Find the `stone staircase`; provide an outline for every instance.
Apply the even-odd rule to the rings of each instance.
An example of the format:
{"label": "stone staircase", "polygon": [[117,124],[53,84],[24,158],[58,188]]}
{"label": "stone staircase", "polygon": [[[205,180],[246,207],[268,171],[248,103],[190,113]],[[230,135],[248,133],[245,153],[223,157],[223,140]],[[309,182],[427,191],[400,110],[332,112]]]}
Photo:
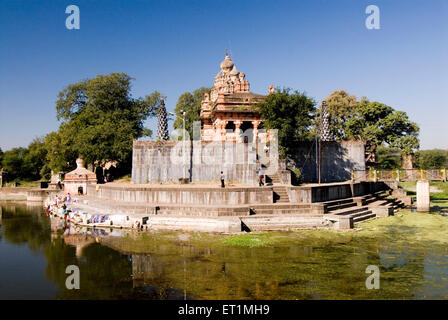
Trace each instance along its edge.
{"label": "stone staircase", "polygon": [[322,221],[322,215],[286,215],[282,216],[264,215],[257,215],[246,217],[240,217],[243,231],[263,231],[284,230],[305,229],[309,229],[316,228],[317,226],[321,227],[325,226],[326,221]]}
{"label": "stone staircase", "polygon": [[266,185],[269,186],[277,184],[277,185],[282,183],[281,182],[280,179],[277,173],[270,175],[266,175],[265,181],[266,179]]}
{"label": "stone staircase", "polygon": [[273,186],[274,203],[289,203],[290,201],[286,187],[278,186]]}
{"label": "stone staircase", "polygon": [[399,200],[390,197],[390,191],[381,191],[376,193],[364,196],[330,201],[324,203],[325,219],[351,227],[356,223],[380,216],[386,216],[396,211],[400,208],[404,208],[404,204]]}

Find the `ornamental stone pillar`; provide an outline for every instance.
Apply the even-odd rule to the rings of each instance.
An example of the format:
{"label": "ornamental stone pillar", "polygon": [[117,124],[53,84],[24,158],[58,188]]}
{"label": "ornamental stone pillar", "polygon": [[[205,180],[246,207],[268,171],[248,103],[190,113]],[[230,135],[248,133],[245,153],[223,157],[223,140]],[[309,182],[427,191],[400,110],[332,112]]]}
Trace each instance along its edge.
{"label": "ornamental stone pillar", "polygon": [[234,122],[235,124],[235,130],[236,142],[242,142],[241,135],[240,127],[241,125],[241,120],[240,122],[239,120]]}
{"label": "ornamental stone pillar", "polygon": [[252,121],[253,129],[253,143],[257,144],[258,132],[258,127],[260,123],[260,120],[254,120],[256,121]]}
{"label": "ornamental stone pillar", "polygon": [[225,130],[227,123],[227,121],[225,120],[221,120],[220,124],[221,140],[221,141],[225,141],[226,139],[226,128]]}

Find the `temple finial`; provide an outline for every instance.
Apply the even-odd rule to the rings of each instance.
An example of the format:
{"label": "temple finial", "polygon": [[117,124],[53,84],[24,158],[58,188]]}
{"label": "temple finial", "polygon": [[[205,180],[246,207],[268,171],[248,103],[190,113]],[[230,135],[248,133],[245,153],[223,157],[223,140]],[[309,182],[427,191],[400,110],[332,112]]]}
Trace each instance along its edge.
{"label": "temple finial", "polygon": [[228,51],[226,47],[225,51],[225,55],[228,56]]}

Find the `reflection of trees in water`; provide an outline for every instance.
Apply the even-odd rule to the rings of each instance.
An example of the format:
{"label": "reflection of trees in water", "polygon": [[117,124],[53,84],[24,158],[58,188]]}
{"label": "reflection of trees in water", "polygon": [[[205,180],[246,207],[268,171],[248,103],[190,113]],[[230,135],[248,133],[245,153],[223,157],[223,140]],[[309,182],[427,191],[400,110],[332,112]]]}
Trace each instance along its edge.
{"label": "reflection of trees in water", "polygon": [[40,208],[34,208],[30,215],[30,210],[25,204],[21,205],[17,204],[17,205],[8,204],[3,206],[2,211],[2,236],[9,242],[15,244],[27,244],[30,249],[34,252],[40,252],[45,245],[50,242],[50,233],[48,227],[49,221],[46,217],[42,217],[43,210]]}
{"label": "reflection of trees in water", "polygon": [[[46,276],[58,285],[60,292],[57,298],[66,299],[178,299],[184,296],[200,299],[310,299],[318,298],[361,299],[428,297],[428,293],[434,292],[433,298],[440,298],[446,288],[437,284],[438,277],[447,267],[448,261],[437,256],[444,249],[427,242],[414,243],[411,238],[415,230],[393,229],[380,233],[381,237],[373,236],[346,238],[336,236],[330,239],[302,238],[289,243],[273,246],[252,248],[202,244],[195,246],[185,239],[181,241],[175,233],[172,239],[155,237],[145,242],[139,242],[138,238],[126,237],[99,238],[101,243],[92,243],[92,238],[72,234],[64,239],[61,235],[51,236],[48,218],[35,214],[31,216],[23,206],[2,210],[2,231],[4,239],[12,243],[27,244],[35,252],[42,252],[47,260]],[[81,278],[81,290],[65,290],[65,268],[71,264],[79,265]],[[368,275],[364,271],[368,265],[378,265],[381,272],[381,290],[368,290],[364,287]],[[128,249],[137,246],[145,253],[132,253]],[[67,244],[83,246],[83,251],[76,256],[76,247]]]}

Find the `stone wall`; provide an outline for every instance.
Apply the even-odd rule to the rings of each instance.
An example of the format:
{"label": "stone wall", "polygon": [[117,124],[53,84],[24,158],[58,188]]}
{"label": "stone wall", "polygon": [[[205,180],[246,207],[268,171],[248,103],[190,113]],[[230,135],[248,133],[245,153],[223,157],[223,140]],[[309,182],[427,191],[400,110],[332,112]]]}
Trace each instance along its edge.
{"label": "stone wall", "polygon": [[[351,180],[351,170],[365,170],[365,148],[363,142],[353,141],[343,141],[341,142],[323,142],[321,148],[321,182],[337,182]],[[318,177],[316,167],[316,148],[314,143],[310,142],[304,142],[297,146],[293,158],[293,164],[301,170],[301,182],[318,182]]]}
{"label": "stone wall", "polygon": [[98,185],[98,191],[95,186],[88,186],[88,194],[98,199],[138,203],[155,204],[157,205],[164,204],[219,205],[235,205],[257,203],[273,203],[273,192],[272,188],[263,188],[253,187],[239,188],[235,187],[229,188],[208,188],[186,187],[181,189],[177,187],[156,187],[116,186],[109,184],[104,185]]}
{"label": "stone wall", "polygon": [[222,170],[226,181],[232,181],[252,185],[257,184],[257,169],[255,148],[250,144],[228,142],[226,143],[210,143],[186,141],[184,146],[181,142],[168,141],[162,143],[151,141],[134,141],[133,152],[132,177],[132,183],[137,184],[164,182],[177,182],[183,178],[187,178],[192,182],[216,181],[219,185],[220,181],[220,173]]}
{"label": "stone wall", "polygon": [[384,190],[387,190],[391,188],[385,183],[381,182],[364,182],[352,183],[346,182],[348,183],[338,183],[327,185],[292,186],[287,189],[291,203],[312,203],[329,201],[362,196]]}

